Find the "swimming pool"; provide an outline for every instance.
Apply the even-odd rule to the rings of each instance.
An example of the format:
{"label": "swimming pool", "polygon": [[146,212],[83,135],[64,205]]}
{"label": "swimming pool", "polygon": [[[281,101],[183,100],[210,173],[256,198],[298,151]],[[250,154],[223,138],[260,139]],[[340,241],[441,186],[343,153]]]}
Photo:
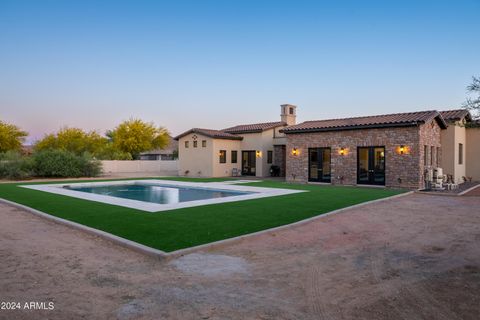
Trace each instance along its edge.
{"label": "swimming pool", "polygon": [[304,190],[258,187],[252,186],[251,181],[247,181],[250,185],[241,185],[241,181],[209,182],[191,182],[155,179],[144,179],[142,180],[117,180],[97,182],[64,183],[48,184],[35,184],[21,185],[20,187],[67,196],[84,200],[98,202],[150,212],[157,212],[206,205],[217,204],[236,201],[240,201],[305,192]]}
{"label": "swimming pool", "polygon": [[64,188],[71,190],[109,196],[148,202],[163,204],[169,204],[192,201],[228,197],[232,197],[241,195],[252,194],[253,192],[218,189],[213,189],[189,187],[162,185],[158,184],[156,185],[136,183],[138,184],[109,185],[103,186],[85,186],[81,187],[73,186],[65,186]]}

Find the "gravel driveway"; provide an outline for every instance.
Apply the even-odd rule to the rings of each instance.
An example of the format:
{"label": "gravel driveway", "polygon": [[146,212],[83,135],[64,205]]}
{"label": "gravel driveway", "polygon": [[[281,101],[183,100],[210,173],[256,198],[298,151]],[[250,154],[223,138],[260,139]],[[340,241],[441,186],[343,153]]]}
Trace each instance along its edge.
{"label": "gravel driveway", "polygon": [[347,211],[284,230],[255,236],[206,251],[197,252],[166,261],[157,260],[117,246],[109,242],[42,219],[10,206],[0,205],[0,301],[27,302],[54,302],[54,310],[0,310],[0,319],[285,319],[479,319],[480,308],[480,196],[454,197],[414,194]]}

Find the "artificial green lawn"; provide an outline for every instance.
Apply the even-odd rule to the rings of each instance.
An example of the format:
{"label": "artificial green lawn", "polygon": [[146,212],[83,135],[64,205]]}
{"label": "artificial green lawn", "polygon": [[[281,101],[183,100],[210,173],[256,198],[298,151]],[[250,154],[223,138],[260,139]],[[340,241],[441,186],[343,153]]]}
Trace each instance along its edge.
{"label": "artificial green lawn", "polygon": [[[258,187],[280,188],[306,190],[310,192],[242,201],[194,207],[153,213],[123,207],[85,200],[19,187],[28,183],[10,183],[0,184],[0,197],[41,211],[65,219],[91,227],[158,249],[168,252],[250,233],[291,223],[334,210],[371,200],[387,197],[404,192],[403,190],[334,186],[290,184],[282,182],[265,181],[246,184]],[[228,179],[160,178],[162,179],[203,182],[214,181],[222,181]],[[77,180],[72,182],[82,182]]]}

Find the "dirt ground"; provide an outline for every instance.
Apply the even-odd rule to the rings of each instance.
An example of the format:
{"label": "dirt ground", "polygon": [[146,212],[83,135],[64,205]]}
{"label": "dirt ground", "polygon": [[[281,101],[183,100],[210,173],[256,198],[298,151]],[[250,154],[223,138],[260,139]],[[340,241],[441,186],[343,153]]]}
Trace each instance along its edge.
{"label": "dirt ground", "polygon": [[0,319],[370,319],[480,319],[480,196],[455,197],[414,194],[325,217],[303,225],[247,238],[238,242],[168,260],[157,260],[117,246],[109,242],[42,219],[10,206],[0,205],[0,301],[17,301],[54,302],[54,310],[0,310]]}

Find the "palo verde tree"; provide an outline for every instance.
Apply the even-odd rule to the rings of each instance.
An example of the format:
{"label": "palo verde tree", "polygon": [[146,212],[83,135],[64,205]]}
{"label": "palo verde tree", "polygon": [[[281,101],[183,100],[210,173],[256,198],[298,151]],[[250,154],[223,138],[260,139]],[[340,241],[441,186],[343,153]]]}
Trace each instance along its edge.
{"label": "palo verde tree", "polygon": [[105,145],[109,142],[106,138],[101,136],[95,131],[86,132],[78,128],[70,128],[66,127],[61,129],[55,134],[49,134],[35,144],[35,151],[50,150],[62,150],[70,152],[77,155],[81,155],[85,153],[89,153],[95,155],[105,148]]}
{"label": "palo verde tree", "polygon": [[157,127],[151,122],[145,122],[139,119],[132,118],[123,122],[111,131],[107,132],[107,136],[112,140],[114,146],[119,150],[123,152],[130,153],[133,159],[138,159],[141,152],[142,152],[154,149],[161,149],[168,145],[170,137],[167,130],[162,127]]}
{"label": "palo verde tree", "polygon": [[18,126],[4,122],[0,120],[0,153],[6,152],[11,150],[16,151],[20,150],[25,139],[28,135],[28,133],[21,130]]}

